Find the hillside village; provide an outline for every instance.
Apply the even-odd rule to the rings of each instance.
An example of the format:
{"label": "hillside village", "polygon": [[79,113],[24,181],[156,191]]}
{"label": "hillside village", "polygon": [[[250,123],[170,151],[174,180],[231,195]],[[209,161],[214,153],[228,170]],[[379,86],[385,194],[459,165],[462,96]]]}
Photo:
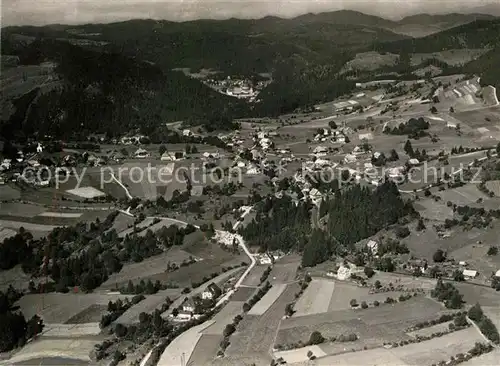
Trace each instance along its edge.
{"label": "hillside village", "polygon": [[[40,28],[40,39],[32,40],[32,28],[7,28],[11,58],[2,58],[5,119],[0,123],[0,328],[0,365],[62,364],[139,366],[248,365],[496,365],[499,359],[500,247],[500,104],[492,70],[473,68],[497,50],[494,35],[498,20],[487,16],[467,21],[457,15],[444,16],[433,34],[427,35],[429,25],[398,22],[343,10],[340,15],[307,14],[296,19],[239,20],[235,33],[249,26],[247,47],[218,48],[199,62],[180,37],[190,25],[192,41],[219,39],[227,21],[174,23],[164,30],[160,20],[149,34],[149,21],[136,21],[138,45],[150,59],[143,63],[117,36],[117,24]],[[158,40],[175,39],[186,52],[180,65],[161,59],[145,34]],[[280,35],[272,38],[280,67],[270,75],[253,68],[248,48],[259,55],[257,65],[267,65],[269,29]],[[319,26],[331,41],[346,51],[330,57],[314,27]],[[120,47],[126,55],[100,52],[101,43]],[[363,19],[361,25],[339,22],[346,16]],[[173,92],[164,77],[187,88]],[[418,26],[424,37],[406,35]],[[316,41],[315,57],[304,48]],[[107,75],[111,62],[116,71],[99,81],[97,76]],[[482,44],[476,38],[477,28],[484,30]],[[204,35],[214,23],[220,31]],[[455,44],[457,33],[468,47]],[[47,61],[58,55],[59,63]]]}

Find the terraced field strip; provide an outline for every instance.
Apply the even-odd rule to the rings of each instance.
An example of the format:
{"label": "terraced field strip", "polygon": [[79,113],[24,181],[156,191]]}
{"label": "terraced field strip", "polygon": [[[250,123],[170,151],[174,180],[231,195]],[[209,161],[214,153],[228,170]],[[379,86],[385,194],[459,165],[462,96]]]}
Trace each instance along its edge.
{"label": "terraced field strip", "polygon": [[71,213],[53,212],[44,212],[40,214],[37,216],[46,217],[66,218],[78,218],[83,215],[81,214],[83,213]]}
{"label": "terraced field strip", "polygon": [[182,333],[170,343],[161,356],[157,366],[184,366],[185,360],[189,360],[198,342],[202,336],[202,331],[214,323],[212,321],[208,321],[204,323],[193,327]]}
{"label": "terraced field strip", "polygon": [[11,365],[19,362],[42,358],[57,357],[80,360],[90,362],[89,353],[98,341],[97,339],[60,339],[54,340],[53,338],[41,336],[36,340],[27,344],[5,363],[5,365]]}
{"label": "terraced field strip", "polygon": [[287,286],[286,284],[276,284],[252,307],[248,313],[248,315],[261,315],[265,313],[274,303],[281,295]]}

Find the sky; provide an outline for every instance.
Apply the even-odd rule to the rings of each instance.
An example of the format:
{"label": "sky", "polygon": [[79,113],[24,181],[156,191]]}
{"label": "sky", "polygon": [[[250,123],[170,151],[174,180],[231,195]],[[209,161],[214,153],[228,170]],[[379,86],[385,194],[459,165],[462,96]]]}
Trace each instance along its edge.
{"label": "sky", "polygon": [[499,0],[277,0],[273,1],[265,0],[0,0],[2,13],[1,23],[2,27],[10,25],[26,25],[103,23],[141,18],[163,19],[175,21],[182,21],[202,18],[221,19],[233,17],[240,18],[258,18],[268,15],[274,15],[284,17],[291,17],[310,12],[318,12],[351,9],[392,19],[397,19],[407,15],[425,12],[431,13],[464,12],[471,8],[493,3]]}

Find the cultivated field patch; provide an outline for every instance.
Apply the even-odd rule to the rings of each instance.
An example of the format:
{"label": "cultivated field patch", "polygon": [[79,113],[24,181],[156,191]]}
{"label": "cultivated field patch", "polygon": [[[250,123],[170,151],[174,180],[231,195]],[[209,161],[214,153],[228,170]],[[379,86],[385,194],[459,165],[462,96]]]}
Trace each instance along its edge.
{"label": "cultivated field patch", "polygon": [[88,307],[77,314],[73,316],[64,323],[67,324],[76,324],[87,323],[98,322],[101,320],[101,316],[107,311],[107,305],[92,304]]}
{"label": "cultivated field patch", "polygon": [[82,198],[89,199],[93,199],[93,198],[105,196],[105,193],[101,191],[96,188],[90,186],[88,187],[83,187],[66,190],[66,192],[77,196]]}
{"label": "cultivated field patch", "polygon": [[44,212],[40,214],[37,216],[44,217],[64,218],[76,219],[81,217],[82,213],[59,212]]}
{"label": "cultivated field patch", "polygon": [[288,286],[285,284],[275,284],[250,310],[247,315],[261,315],[265,313],[275,302],[279,298],[286,288]]}
{"label": "cultivated field patch", "polygon": [[243,286],[258,286],[260,283],[260,279],[262,275],[268,267],[269,266],[261,265],[258,265],[254,266],[245,279],[242,283]]}
{"label": "cultivated field patch", "polygon": [[219,345],[222,339],[222,336],[215,334],[209,334],[203,333],[199,339],[186,365],[210,365],[212,360],[216,357],[217,352],[220,347]]}
{"label": "cultivated field patch", "polygon": [[309,284],[309,285],[295,305],[295,311],[294,316],[299,316],[326,312],[329,310],[330,300],[334,292],[335,286],[335,282],[330,280],[318,279],[313,279]]}
{"label": "cultivated field patch", "polygon": [[446,206],[446,201],[442,202],[443,201],[437,202],[432,199],[421,199],[413,204],[415,209],[424,218],[433,221],[444,221],[453,217],[453,209]]}
{"label": "cultivated field patch", "polygon": [[204,334],[218,335],[222,336],[224,329],[226,325],[232,323],[233,319],[238,315],[243,313],[243,307],[244,301],[229,301],[220,312],[215,315],[212,319],[214,323],[201,332]]}
{"label": "cultivated field patch", "polygon": [[40,359],[52,357],[71,359],[75,359],[90,362],[89,353],[97,342],[95,339],[59,339],[55,341],[51,338],[42,336],[36,340],[25,345],[22,349],[9,359],[9,364],[40,358]]}
{"label": "cultivated field patch", "polygon": [[240,301],[244,302],[248,300],[257,290],[257,287],[248,287],[240,286],[236,291],[231,297],[232,302],[233,301]]}
{"label": "cultivated field patch", "polygon": [[58,337],[69,338],[76,337],[93,336],[97,335],[101,333],[101,329],[98,322],[90,322],[92,323],[72,324],[55,324],[51,323],[46,325],[43,331],[43,335],[47,337]]}
{"label": "cultivated field patch", "polygon": [[277,327],[283,317],[286,304],[290,303],[294,299],[294,295],[299,289],[299,285],[294,283],[287,286],[285,290],[281,295],[263,315],[245,315],[243,319],[238,326],[236,331],[231,337],[229,346],[226,351],[226,354],[232,357],[232,365],[245,363],[240,361],[241,358],[257,355],[267,358],[271,358],[268,355],[273,345]]}
{"label": "cultivated field patch", "polygon": [[208,321],[204,323],[193,327],[182,333],[169,344],[161,356],[157,366],[183,366],[183,360],[189,359],[202,335],[202,331],[213,323],[213,321]]}

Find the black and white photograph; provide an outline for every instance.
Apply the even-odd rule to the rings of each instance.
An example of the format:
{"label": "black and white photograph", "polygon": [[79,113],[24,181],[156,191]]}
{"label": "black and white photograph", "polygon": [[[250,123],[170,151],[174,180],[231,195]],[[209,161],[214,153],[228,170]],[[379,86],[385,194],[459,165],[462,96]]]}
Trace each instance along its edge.
{"label": "black and white photograph", "polygon": [[0,366],[498,366],[500,357],[500,0],[0,0]]}

